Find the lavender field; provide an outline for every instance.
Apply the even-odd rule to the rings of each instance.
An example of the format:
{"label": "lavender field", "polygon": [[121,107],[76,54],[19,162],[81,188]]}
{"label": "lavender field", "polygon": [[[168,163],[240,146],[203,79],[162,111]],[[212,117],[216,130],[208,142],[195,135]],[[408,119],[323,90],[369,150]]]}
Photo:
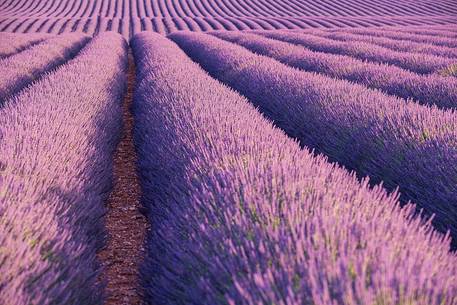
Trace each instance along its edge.
{"label": "lavender field", "polygon": [[457,2],[453,0],[422,1],[296,0],[1,0],[0,9],[0,305],[170,304],[381,305],[457,305]]}

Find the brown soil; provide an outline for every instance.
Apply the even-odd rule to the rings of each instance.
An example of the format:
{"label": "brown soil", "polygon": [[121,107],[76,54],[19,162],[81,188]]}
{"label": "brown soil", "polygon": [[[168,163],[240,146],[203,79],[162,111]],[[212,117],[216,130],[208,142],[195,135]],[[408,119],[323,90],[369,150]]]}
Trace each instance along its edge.
{"label": "brown soil", "polygon": [[148,228],[145,216],[140,213],[141,206],[140,199],[141,192],[138,177],[136,171],[136,154],[133,142],[133,119],[130,109],[133,98],[133,90],[135,82],[135,68],[133,58],[129,53],[128,82],[128,87],[123,103],[123,119],[124,129],[122,138],[116,149],[114,156],[114,186],[106,204],[108,209],[105,219],[105,225],[109,236],[105,247],[97,256],[104,269],[101,279],[107,282],[106,293],[106,305],[137,305],[142,304],[142,292],[139,281],[138,270],[144,256],[144,239]]}

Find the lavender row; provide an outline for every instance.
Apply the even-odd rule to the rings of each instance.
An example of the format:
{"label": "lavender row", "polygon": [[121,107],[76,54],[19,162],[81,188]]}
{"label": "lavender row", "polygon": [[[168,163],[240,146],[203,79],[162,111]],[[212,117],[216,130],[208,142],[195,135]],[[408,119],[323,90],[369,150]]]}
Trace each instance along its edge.
{"label": "lavender row", "polygon": [[351,42],[363,42],[387,48],[395,51],[404,52],[420,53],[429,55],[453,58],[457,58],[457,51],[455,48],[443,46],[438,46],[422,42],[417,42],[406,40],[398,40],[377,36],[371,36],[352,34],[350,30],[346,32],[340,31],[336,32],[322,31],[316,31],[311,33],[318,36],[340,41]]}
{"label": "lavender row", "polygon": [[12,94],[25,87],[41,75],[63,63],[76,54],[88,41],[90,37],[80,34],[66,34],[68,35],[56,36],[34,46],[29,49],[4,59],[0,61],[0,75],[3,75],[0,79],[0,105]]}
{"label": "lavender row", "polygon": [[248,98],[280,127],[303,144],[329,156],[332,161],[336,161],[363,176],[368,174],[375,183],[382,181],[390,191],[399,186],[403,202],[410,200],[416,203],[429,214],[436,214],[434,224],[442,231],[451,230],[452,236],[457,237],[457,193],[455,187],[457,183],[457,146],[457,115],[452,111],[443,111],[433,107],[427,107],[384,94],[346,81],[333,79],[312,73],[300,71],[282,64],[272,59],[254,54],[241,47],[208,35],[199,35],[190,33],[170,35],[191,58],[200,63],[210,74],[229,85]]}
{"label": "lavender row", "polygon": [[328,163],[326,159],[304,150],[260,115],[248,101],[211,78],[185,56],[175,45],[159,35],[149,33],[136,35],[132,43],[138,73],[134,112],[136,122],[135,139],[139,154],[139,164],[144,200],[152,227],[148,238],[147,257],[141,272],[149,304],[160,304],[357,304],[396,304],[408,301],[417,304],[453,304],[457,290],[455,256],[447,251],[449,245],[427,226],[420,225],[420,219],[412,217],[412,206],[400,209],[395,197],[386,195],[382,188],[369,189],[367,182],[360,183],[344,170]]}
{"label": "lavender row", "polygon": [[0,304],[16,305],[31,304],[100,304],[102,299],[95,254],[103,239],[102,218],[104,211],[104,202],[111,185],[111,160],[121,123],[120,98],[124,91],[126,56],[126,42],[116,34],[104,34],[94,39],[81,51],[80,55],[8,101],[0,111],[0,269]]}
{"label": "lavender row", "polygon": [[255,33],[271,38],[295,44],[301,45],[314,51],[329,53],[334,54],[345,55],[372,62],[389,64],[403,68],[419,74],[428,74],[436,72],[449,66],[457,61],[454,59],[415,53],[407,53],[394,51],[386,48],[362,42],[351,42],[337,41],[305,33],[281,31],[255,31]]}
{"label": "lavender row", "polygon": [[393,29],[393,30],[398,31],[405,33],[406,33],[431,36],[436,36],[440,37],[440,36],[453,39],[457,38],[457,26],[448,25],[446,26],[437,27],[435,26],[430,26],[418,28],[414,27],[408,27],[404,28],[402,27]]}
{"label": "lavender row", "polygon": [[452,108],[457,107],[457,79],[435,75],[419,75],[397,67],[393,66],[362,61],[346,56],[312,51],[301,46],[291,44],[248,33],[238,32],[214,32],[213,35],[220,38],[240,45],[256,53],[271,57],[286,64],[306,71],[315,72],[339,79],[344,79],[378,89],[390,94],[405,98],[411,98],[423,104],[433,104],[445,108]]}
{"label": "lavender row", "polygon": [[382,188],[369,189],[367,182],[360,183],[344,170],[328,163],[325,158],[304,150],[259,114],[247,100],[211,78],[171,42],[156,34],[147,33],[136,35],[132,42],[136,62],[138,84],[134,103],[135,135],[144,200],[152,226],[147,243],[147,258],[141,272],[148,302],[152,304],[362,304],[411,302],[417,304],[453,304],[457,290],[456,263],[457,257],[447,251],[448,243],[412,214],[412,206],[400,210],[396,197],[387,195]]}
{"label": "lavender row", "polygon": [[29,34],[25,35],[19,34],[15,34],[0,32],[0,59],[14,54],[23,50],[52,36],[44,34]]}
{"label": "lavender row", "polygon": [[457,41],[455,38],[435,36],[417,34],[413,33],[405,33],[400,31],[394,30],[385,30],[357,28],[358,29],[351,29],[350,33],[365,35],[384,37],[399,40],[408,40],[421,43],[426,43],[453,48],[457,48]]}
{"label": "lavender row", "polygon": [[[429,36],[429,38],[434,36],[444,38],[457,38],[455,24],[449,24],[445,25],[425,25],[417,26],[419,25],[399,26],[390,26],[373,28],[369,28],[365,27],[366,30],[370,30],[383,31],[387,33],[398,32],[402,34],[407,34],[411,36],[418,35],[423,36],[421,35]],[[336,29],[329,29],[330,32],[351,32],[351,29],[347,28],[342,28]],[[356,30],[362,29],[360,27]]]}

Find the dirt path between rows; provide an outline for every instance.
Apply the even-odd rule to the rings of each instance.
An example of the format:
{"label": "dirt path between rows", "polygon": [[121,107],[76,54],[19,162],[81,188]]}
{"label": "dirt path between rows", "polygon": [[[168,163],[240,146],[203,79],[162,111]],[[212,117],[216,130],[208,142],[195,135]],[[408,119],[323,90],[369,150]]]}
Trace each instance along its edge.
{"label": "dirt path between rows", "polygon": [[141,191],[138,177],[136,171],[136,155],[133,142],[133,118],[130,109],[133,99],[133,90],[135,82],[135,68],[133,56],[129,53],[128,82],[127,92],[123,102],[123,120],[124,128],[122,138],[114,154],[114,186],[107,202],[107,213],[105,217],[105,225],[108,235],[106,246],[97,256],[104,269],[102,279],[107,282],[106,293],[106,305],[136,305],[143,304],[138,272],[138,268],[144,258],[144,250],[143,245],[146,233],[148,227],[146,217],[140,213],[140,197]]}

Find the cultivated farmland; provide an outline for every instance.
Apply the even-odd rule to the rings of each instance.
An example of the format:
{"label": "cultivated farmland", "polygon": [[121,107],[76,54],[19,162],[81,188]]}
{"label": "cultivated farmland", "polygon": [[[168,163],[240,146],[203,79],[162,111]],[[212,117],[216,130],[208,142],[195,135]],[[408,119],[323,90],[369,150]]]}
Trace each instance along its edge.
{"label": "cultivated farmland", "polygon": [[207,0],[5,0],[0,2],[0,305],[105,304],[186,304],[423,305],[457,305],[457,3],[452,0],[427,1]]}

